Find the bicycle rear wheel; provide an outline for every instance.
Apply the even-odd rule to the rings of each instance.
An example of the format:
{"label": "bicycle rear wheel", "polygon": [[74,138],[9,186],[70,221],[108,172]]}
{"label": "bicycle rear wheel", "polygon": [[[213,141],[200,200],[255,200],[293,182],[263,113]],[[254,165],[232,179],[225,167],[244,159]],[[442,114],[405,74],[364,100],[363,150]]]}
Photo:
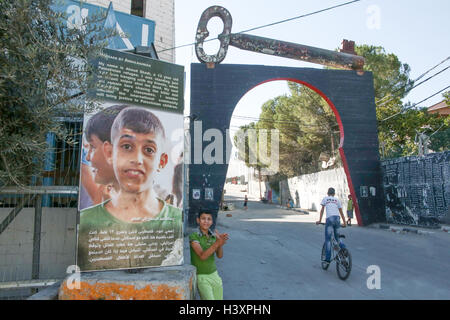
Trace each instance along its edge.
{"label": "bicycle rear wheel", "polygon": [[352,266],[352,260],[350,252],[346,248],[342,248],[338,253],[338,254],[336,258],[336,267],[337,273],[340,279],[342,280],[346,280],[349,276],[351,272]]}
{"label": "bicycle rear wheel", "polygon": [[321,263],[322,269],[327,270],[329,266],[330,263],[329,263],[325,261],[326,255],[326,245],[324,242],[321,255]]}

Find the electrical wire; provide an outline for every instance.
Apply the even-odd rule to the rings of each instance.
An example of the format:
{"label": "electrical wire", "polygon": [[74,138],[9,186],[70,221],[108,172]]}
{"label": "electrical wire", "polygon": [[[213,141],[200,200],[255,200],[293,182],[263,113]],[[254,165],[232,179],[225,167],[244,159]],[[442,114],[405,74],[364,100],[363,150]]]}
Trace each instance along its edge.
{"label": "electrical wire", "polygon": [[[431,76],[424,80],[416,84],[410,88],[405,91],[405,94],[409,93],[411,90],[426,82],[443,72],[449,69],[450,67],[449,65],[448,67],[447,67]],[[402,88],[399,88],[392,93],[393,96],[388,100],[377,106],[379,107],[383,106],[391,101],[395,98],[395,93],[401,90],[407,86],[403,86]],[[417,81],[417,79],[413,81]],[[383,97],[382,101],[384,99]]]}
{"label": "electrical wire", "polygon": [[450,60],[450,56],[448,57],[435,66],[430,69],[417,78],[415,81],[417,81],[421,79],[423,77],[429,72],[433,70],[440,65],[449,60]]}
{"label": "electrical wire", "polygon": [[265,122],[281,124],[292,124],[299,125],[303,127],[322,127],[322,125],[302,124],[298,121],[281,120],[277,120],[264,118],[259,118],[240,116],[232,116],[232,118],[243,120],[248,120]]}
{"label": "electrical wire", "polygon": [[450,85],[445,88],[440,90],[432,95],[426,98],[421,101],[410,106],[404,108],[400,111],[395,114],[388,117],[384,119],[380,120],[380,122],[382,122],[392,118],[402,113],[407,110],[412,108],[425,101],[435,96],[443,91],[444,91],[449,88],[450,88]]}
{"label": "electrical wire", "polygon": [[[442,64],[449,60],[450,60],[450,56],[448,57],[442,61],[425,72],[413,81],[414,83],[422,78],[427,74]],[[407,93],[413,89],[414,88],[427,81],[433,77],[438,75],[440,73],[448,69],[448,67],[434,75],[409,89],[405,92]],[[409,84],[406,84],[392,92],[392,95],[405,88]],[[376,101],[377,105],[385,99],[389,97],[388,95]],[[388,101],[387,101],[380,105],[381,106],[391,101],[394,97],[390,97],[392,98]]]}
{"label": "electrical wire", "polygon": [[340,7],[362,1],[360,0],[353,0],[355,1],[351,1],[341,4],[337,5],[323,9],[310,13],[302,15],[287,19],[272,23],[257,27],[256,27],[238,32],[239,33],[249,32],[271,26],[283,23],[302,18],[327,11]]}

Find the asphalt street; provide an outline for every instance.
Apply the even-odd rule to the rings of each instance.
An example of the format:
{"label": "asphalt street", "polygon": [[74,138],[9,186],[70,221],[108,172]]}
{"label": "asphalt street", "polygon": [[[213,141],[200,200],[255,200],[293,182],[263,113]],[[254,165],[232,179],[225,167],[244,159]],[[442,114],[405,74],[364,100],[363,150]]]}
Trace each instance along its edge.
{"label": "asphalt street", "polygon": [[[249,198],[248,210],[244,211],[242,206],[244,193],[227,189],[226,201],[235,203],[236,209],[218,213],[217,230],[228,233],[230,238],[224,248],[224,258],[216,259],[219,273],[223,279],[224,299],[250,300],[271,299],[279,300],[330,299],[450,299],[450,279],[448,275],[450,268],[450,234],[436,229],[425,234],[407,233],[403,234],[381,229],[376,225],[367,227],[357,227],[355,221],[351,227],[341,229],[341,233],[346,235],[345,243],[352,255],[353,267],[349,278],[344,281],[338,278],[334,262],[325,272],[321,267],[320,258],[324,237],[324,226],[315,224],[319,215],[317,211],[308,214],[284,209],[272,204],[264,204],[255,199]],[[190,262],[188,240],[185,240],[185,262]]]}

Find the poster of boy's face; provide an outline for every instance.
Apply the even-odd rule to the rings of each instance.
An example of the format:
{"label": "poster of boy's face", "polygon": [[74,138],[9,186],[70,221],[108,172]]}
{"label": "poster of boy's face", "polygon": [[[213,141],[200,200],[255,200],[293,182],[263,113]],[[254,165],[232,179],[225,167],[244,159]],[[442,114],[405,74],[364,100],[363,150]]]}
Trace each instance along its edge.
{"label": "poster of boy's face", "polygon": [[82,271],[130,268],[181,264],[183,260],[182,223],[182,193],[180,193],[183,183],[182,171],[175,169],[181,165],[183,146],[183,115],[160,111],[133,105],[105,103],[102,109],[95,114],[86,117],[85,122],[82,169],[80,179],[80,188],[85,192],[85,199],[80,198],[80,223],[78,233],[78,254],[77,263]]}
{"label": "poster of boy's face", "polygon": [[[87,170],[82,170],[80,176],[80,193],[89,193],[86,197],[79,200],[79,211],[98,204],[110,197],[109,193],[122,181],[123,188],[139,189],[154,188],[160,197],[164,199],[183,187],[182,174],[175,172],[175,168],[178,164],[182,164],[183,144],[183,131],[178,125],[181,119],[180,115],[164,112],[152,111],[164,123],[165,131],[171,135],[167,137],[151,132],[147,134],[137,133],[127,128],[122,128],[116,143],[117,148],[114,148],[110,137],[112,124],[118,113],[126,107],[135,107],[131,105],[119,105],[112,103],[105,103],[102,109],[94,114],[85,116],[82,152],[82,166]],[[98,113],[105,113],[113,120],[103,117],[98,117]],[[183,203],[174,201],[173,205],[181,208]],[[86,129],[91,123],[95,126],[95,130]],[[103,127],[97,126],[101,120]],[[177,194],[179,199],[183,195]],[[112,166],[115,161],[116,167]]]}
{"label": "poster of boy's face", "polygon": [[152,132],[145,134],[137,133],[130,129],[122,128],[116,140],[111,144],[107,143],[105,146],[108,162],[113,164],[114,172],[116,178],[121,189],[131,192],[141,192],[152,187],[155,176],[157,171],[161,170],[166,166],[168,157],[166,153],[162,151],[164,144],[163,137],[159,134]]}
{"label": "poster of boy's face", "polygon": [[90,138],[89,142],[87,155],[86,160],[90,162],[92,169],[92,175],[95,183],[100,184],[106,185],[114,181],[113,180],[114,174],[112,170],[112,166],[106,162],[105,155],[103,150],[103,146],[104,142],[99,139],[97,135],[93,134]]}

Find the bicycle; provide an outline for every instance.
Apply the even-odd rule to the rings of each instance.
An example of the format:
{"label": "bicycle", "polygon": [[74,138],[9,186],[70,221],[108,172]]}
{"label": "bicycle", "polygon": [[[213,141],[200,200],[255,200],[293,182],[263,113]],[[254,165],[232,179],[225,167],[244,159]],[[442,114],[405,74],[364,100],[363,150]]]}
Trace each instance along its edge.
{"label": "bicycle", "polygon": [[[322,269],[327,270],[332,261],[336,261],[336,269],[338,276],[341,280],[346,280],[349,276],[351,272],[352,266],[352,260],[350,252],[347,248],[341,248],[337,242],[333,234],[331,237],[331,257],[330,262],[325,262],[326,254],[326,245],[325,241],[322,248],[321,259],[321,263]],[[339,238],[345,238],[345,235],[339,235]],[[325,223],[320,223],[321,225],[325,225]]]}

